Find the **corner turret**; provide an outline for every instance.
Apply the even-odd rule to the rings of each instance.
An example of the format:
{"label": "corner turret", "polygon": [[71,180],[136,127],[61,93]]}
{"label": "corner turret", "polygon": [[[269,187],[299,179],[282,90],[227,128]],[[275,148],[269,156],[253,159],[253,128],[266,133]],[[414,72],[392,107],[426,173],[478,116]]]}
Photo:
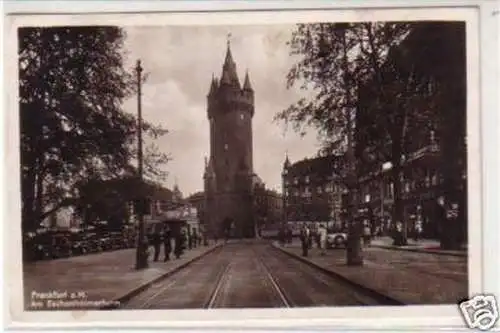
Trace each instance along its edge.
{"label": "corner turret", "polygon": [[244,83],[243,87],[243,91],[248,92],[252,92],[253,94],[253,89],[250,82],[248,71],[248,69],[247,68],[245,75]]}

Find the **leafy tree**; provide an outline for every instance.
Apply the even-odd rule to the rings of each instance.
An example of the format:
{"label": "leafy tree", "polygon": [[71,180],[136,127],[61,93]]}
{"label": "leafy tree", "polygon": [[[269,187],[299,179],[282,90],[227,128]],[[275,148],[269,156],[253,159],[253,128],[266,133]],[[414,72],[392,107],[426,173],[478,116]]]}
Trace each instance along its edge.
{"label": "leafy tree", "polygon": [[312,100],[302,99],[277,115],[276,119],[292,123],[297,131],[304,131],[305,127],[313,127],[317,130],[325,145],[326,152],[338,148],[339,142],[347,142],[347,150],[344,174],[349,192],[349,214],[351,227],[348,248],[348,263],[359,264],[361,260],[359,239],[360,225],[354,225],[354,217],[356,209],[358,185],[357,177],[359,166],[354,155],[354,136],[357,105],[358,87],[372,76],[380,74],[379,69],[385,61],[388,51],[393,45],[397,45],[407,32],[408,25],[400,23],[358,23],[350,24],[319,23],[315,24],[299,24],[290,41],[291,55],[300,56],[300,60],[291,69],[288,75],[288,88],[302,82],[301,89],[311,89],[318,92]]}
{"label": "leafy tree", "polygon": [[[63,207],[74,205],[79,199],[78,184],[89,177],[107,179],[133,172],[130,162],[137,124],[133,116],[125,113],[121,110],[122,101],[134,92],[134,77],[123,68],[122,48],[125,35],[119,27],[89,27],[25,28],[18,29],[20,131],[23,230],[35,229],[47,216]],[[145,129],[154,135],[161,130],[145,123]]]}
{"label": "leafy tree", "polygon": [[385,63],[380,67],[375,69],[372,79],[365,83],[365,96],[360,95],[358,101],[358,155],[371,172],[376,168],[380,168],[380,164],[386,161],[390,161],[392,165],[391,172],[391,179],[394,186],[393,221],[399,221],[403,223],[403,244],[406,244],[406,221],[404,217],[402,195],[403,163],[415,150],[419,137],[434,126],[434,115],[428,107],[432,102],[432,93],[429,89],[430,83],[415,67],[415,55],[407,51],[405,40],[399,45],[390,49]]}

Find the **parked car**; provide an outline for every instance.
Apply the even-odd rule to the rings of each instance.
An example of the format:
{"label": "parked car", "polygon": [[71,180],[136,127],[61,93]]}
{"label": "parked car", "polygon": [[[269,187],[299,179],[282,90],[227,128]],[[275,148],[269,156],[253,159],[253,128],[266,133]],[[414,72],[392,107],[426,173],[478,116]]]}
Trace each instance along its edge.
{"label": "parked car", "polygon": [[334,248],[345,247],[347,242],[347,234],[343,232],[332,232],[327,234],[327,247],[330,248]]}

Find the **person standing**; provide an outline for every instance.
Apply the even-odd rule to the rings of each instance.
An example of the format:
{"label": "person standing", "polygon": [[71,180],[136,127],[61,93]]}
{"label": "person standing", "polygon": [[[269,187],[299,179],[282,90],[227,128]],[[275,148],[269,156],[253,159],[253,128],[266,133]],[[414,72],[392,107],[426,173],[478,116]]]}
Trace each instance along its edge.
{"label": "person standing", "polygon": [[371,229],[368,221],[365,221],[364,225],[363,234],[363,238],[365,247],[370,245],[371,237]]}
{"label": "person standing", "polygon": [[182,254],[182,248],[183,244],[182,240],[183,238],[182,231],[178,231],[175,236],[174,241],[174,254],[177,259],[179,259]]}
{"label": "person standing", "polygon": [[306,225],[305,224],[303,228],[301,231],[301,237],[302,252],[302,256],[307,257],[308,255],[309,245],[310,247],[311,233],[309,227]]}
{"label": "person standing", "polygon": [[161,243],[161,234],[159,230],[157,229],[153,231],[152,240],[152,244],[154,248],[154,260],[155,262],[158,261],[160,251]]}
{"label": "person standing", "polygon": [[414,241],[417,242],[421,239],[422,231],[423,233],[423,228],[422,224],[423,224],[421,215],[418,215],[415,222],[414,233]]}
{"label": "person standing", "polygon": [[197,230],[195,229],[193,229],[192,236],[192,247],[196,248],[198,244],[198,237]]}
{"label": "person standing", "polygon": [[192,236],[191,231],[192,230],[188,229],[187,234],[184,234],[186,238],[187,236],[188,249],[191,250],[192,248]]}
{"label": "person standing", "polygon": [[165,257],[164,258],[164,262],[169,261],[170,259],[170,252],[172,251],[171,238],[171,231],[169,227],[168,226],[165,228],[163,240],[164,246],[164,253]]}
{"label": "person standing", "polygon": [[322,256],[326,254],[326,250],[327,244],[326,245],[327,239],[327,230],[325,226],[326,225],[321,224],[318,229],[319,238],[320,242],[321,254]]}
{"label": "person standing", "polygon": [[285,244],[285,233],[283,228],[280,228],[278,232],[278,239],[281,246],[284,246]]}

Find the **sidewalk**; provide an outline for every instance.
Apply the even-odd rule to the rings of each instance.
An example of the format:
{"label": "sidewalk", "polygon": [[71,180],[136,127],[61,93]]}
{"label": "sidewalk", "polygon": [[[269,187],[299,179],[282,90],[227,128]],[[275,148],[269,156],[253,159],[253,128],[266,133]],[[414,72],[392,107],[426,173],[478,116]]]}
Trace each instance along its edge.
{"label": "sidewalk", "polygon": [[276,247],[300,260],[304,260],[313,265],[364,287],[408,305],[437,304],[455,304],[459,300],[468,297],[467,258],[452,256],[444,256],[435,254],[388,250],[376,247],[363,248],[364,266],[350,267],[346,265],[346,251],[342,249],[329,250],[326,256],[321,256],[319,250],[315,248],[311,249],[308,258],[301,257],[301,245],[297,242],[283,247],[275,243]]}
{"label": "sidewalk", "polygon": [[371,246],[378,247],[388,249],[404,251],[419,252],[434,254],[448,255],[452,256],[467,257],[467,251],[466,247],[460,251],[442,250],[440,248],[440,242],[436,240],[423,239],[417,242],[409,238],[407,246],[396,246],[392,245],[393,241],[391,237],[377,237],[371,240]]}
{"label": "sidewalk", "polygon": [[202,246],[186,251],[180,259],[172,259],[167,262],[163,262],[163,247],[160,253],[160,261],[156,262],[151,261],[152,255],[150,255],[149,268],[141,270],[134,270],[136,249],[129,249],[48,261],[25,263],[23,268],[24,296],[26,309],[30,309],[30,303],[39,300],[32,297],[33,293],[46,293],[54,291],[58,293],[85,293],[85,301],[101,301],[109,303],[102,306],[118,305],[115,301],[122,301],[145,288],[157,280],[183,267],[219,247],[223,244],[219,241],[218,245]]}

